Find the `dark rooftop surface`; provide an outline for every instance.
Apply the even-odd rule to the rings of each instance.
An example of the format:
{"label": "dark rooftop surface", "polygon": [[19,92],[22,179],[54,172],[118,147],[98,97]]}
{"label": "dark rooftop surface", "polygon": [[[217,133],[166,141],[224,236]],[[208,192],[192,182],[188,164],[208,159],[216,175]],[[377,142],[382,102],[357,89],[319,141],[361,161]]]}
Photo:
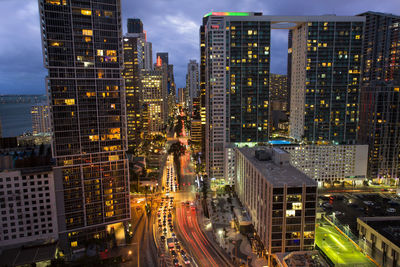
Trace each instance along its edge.
{"label": "dark rooftop surface", "polygon": [[369,217],[359,218],[363,221],[368,225],[370,226],[383,236],[389,240],[397,246],[400,247],[400,216],[393,217],[391,216],[389,217]]}
{"label": "dark rooftop surface", "polygon": [[0,256],[0,262],[1,266],[12,266],[29,265],[36,262],[45,261],[49,260],[54,259],[57,246],[56,242],[55,243],[40,245],[35,246],[14,248],[4,250]]}

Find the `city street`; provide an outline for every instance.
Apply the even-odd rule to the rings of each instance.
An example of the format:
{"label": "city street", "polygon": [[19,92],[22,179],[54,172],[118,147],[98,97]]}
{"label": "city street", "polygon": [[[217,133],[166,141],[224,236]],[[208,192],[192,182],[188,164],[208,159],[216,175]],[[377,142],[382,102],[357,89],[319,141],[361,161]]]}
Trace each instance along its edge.
{"label": "city street", "polygon": [[146,202],[145,197],[140,198],[136,198],[131,200],[131,220],[133,236],[132,239],[131,244],[128,244],[124,249],[124,251],[128,250],[128,252],[131,256],[131,260],[123,264],[123,266],[158,266],[158,257],[156,245],[155,246],[153,235],[153,226],[156,222],[155,221],[155,212],[158,205],[156,201],[151,201],[150,197],[147,198],[148,202],[152,204],[151,211],[148,215],[146,212],[144,206]]}

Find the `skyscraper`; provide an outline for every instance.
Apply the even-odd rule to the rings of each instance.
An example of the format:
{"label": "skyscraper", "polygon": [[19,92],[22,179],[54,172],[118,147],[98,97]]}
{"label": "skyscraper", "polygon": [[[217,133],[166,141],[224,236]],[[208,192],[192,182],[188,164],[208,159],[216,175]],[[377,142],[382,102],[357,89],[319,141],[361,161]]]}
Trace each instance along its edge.
{"label": "skyscraper", "polygon": [[145,41],[144,62],[144,69],[148,70],[152,70],[153,69],[153,65],[152,48],[152,44],[153,43]]}
{"label": "skyscraper", "polygon": [[196,60],[190,60],[187,67],[186,83],[186,87],[188,91],[189,95],[189,109],[190,113],[192,111],[193,99],[194,97],[198,97],[199,95],[199,66]]}
{"label": "skyscraper", "polygon": [[372,179],[382,179],[388,183],[394,183],[400,176],[400,94],[399,90],[400,86],[400,16],[374,12],[368,12],[359,15],[366,17],[366,23],[364,36],[363,63],[363,71],[361,95],[359,142],[369,144],[368,167],[368,177]]}
{"label": "skyscraper", "polygon": [[51,131],[50,118],[50,113],[49,106],[47,105],[36,105],[31,107],[32,128],[32,132],[33,134],[44,133],[50,133]]}
{"label": "skyscraper", "polygon": [[158,66],[153,70],[142,70],[141,78],[143,89],[143,99],[144,103],[147,107],[148,117],[148,133],[161,133],[163,130],[167,121],[168,115],[168,104],[166,100],[167,98],[167,74],[166,65]]}
{"label": "skyscraper", "polygon": [[335,16],[265,16],[261,13],[243,12],[211,12],[206,14],[200,32],[200,41],[201,59],[206,61],[200,65],[202,70],[200,86],[205,82],[206,130],[206,164],[209,177],[229,179],[223,160],[231,154],[230,145],[239,143],[268,141],[271,130],[269,121],[271,105],[269,80],[270,54],[270,29],[290,29],[292,34],[291,99],[291,135],[298,139],[309,141],[348,143],[356,143],[362,37],[365,18],[359,17]]}
{"label": "skyscraper", "polygon": [[203,157],[203,161],[205,159],[204,157],[206,150],[206,60],[205,29],[205,24],[208,18],[209,17],[203,17],[203,25],[200,26],[199,34],[200,44],[200,73],[199,77],[200,99],[200,107],[201,129],[201,150]]}
{"label": "skyscraper", "polygon": [[323,143],[355,144],[357,140],[357,132],[360,88],[362,43],[363,29],[365,18],[361,17],[321,16],[319,17],[310,17],[292,30],[291,102],[290,107],[290,135],[296,139],[310,142]]}
{"label": "skyscraper", "polygon": [[142,21],[138,18],[128,18],[127,23],[128,33],[143,33],[143,25]]}
{"label": "skyscraper", "polygon": [[145,45],[144,34],[128,33],[123,37],[124,61],[124,70],[123,74],[125,81],[126,95],[127,127],[128,148],[132,153],[136,149],[140,140],[140,135],[143,129],[143,124],[141,115],[143,107],[143,100],[141,80],[140,74],[142,69],[144,68],[144,49]]}
{"label": "skyscraper", "polygon": [[210,178],[225,179],[224,170],[225,151],[227,143],[248,142],[263,142],[268,140],[269,92],[268,88],[269,74],[270,21],[257,17],[253,13],[221,12],[211,12],[204,17],[203,24],[204,28],[205,60],[205,65],[203,69],[205,73],[205,103],[207,116],[206,121],[206,169]]}
{"label": "skyscraper", "polygon": [[121,74],[123,69],[122,54],[121,4],[119,0],[39,0],[43,47],[44,63],[49,72],[46,81],[52,116],[53,140],[53,155],[56,160],[55,181],[59,237],[61,247],[67,255],[73,250],[85,248],[85,240],[105,238],[108,232],[124,230],[123,223],[130,219],[129,189],[129,172],[125,153],[127,148],[125,102],[125,89]]}
{"label": "skyscraper", "polygon": [[168,65],[169,63],[169,59],[168,61],[169,55],[168,57],[168,52],[158,52],[156,55],[156,57],[161,59],[162,63]]}

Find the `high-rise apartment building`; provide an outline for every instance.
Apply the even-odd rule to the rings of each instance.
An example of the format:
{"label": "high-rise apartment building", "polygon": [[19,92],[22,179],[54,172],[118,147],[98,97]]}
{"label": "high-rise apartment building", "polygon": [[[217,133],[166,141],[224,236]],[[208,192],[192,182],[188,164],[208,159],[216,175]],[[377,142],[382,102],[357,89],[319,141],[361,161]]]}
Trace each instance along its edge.
{"label": "high-rise apartment building", "polygon": [[189,97],[189,109],[190,113],[192,111],[193,99],[194,97],[198,97],[199,95],[199,66],[196,60],[190,60],[187,67],[186,83],[186,87],[188,91]]}
{"label": "high-rise apartment building", "polygon": [[144,69],[148,70],[152,70],[153,69],[153,65],[152,48],[152,43],[146,41],[145,45],[144,60]]}
{"label": "high-rise apartment building", "polygon": [[32,128],[32,132],[33,134],[46,133],[50,133],[51,131],[50,118],[50,113],[49,106],[47,105],[36,105],[31,107]]}
{"label": "high-rise apartment building", "polygon": [[186,106],[185,99],[185,94],[186,88],[178,88],[178,103],[182,105],[182,106]]}
{"label": "high-rise apartment building", "polygon": [[317,197],[317,183],[298,169],[289,164],[289,154],[278,148],[261,149],[257,148],[235,148],[236,165],[235,190],[241,202],[248,212],[255,230],[264,247],[264,252],[268,260],[268,266],[271,266],[271,257],[273,253],[309,250],[314,248]]}
{"label": "high-rise apartment building", "polygon": [[271,102],[275,101],[286,102],[288,97],[287,82],[287,75],[272,74],[271,72],[270,77],[270,98]]}
{"label": "high-rise apartment building", "polygon": [[204,67],[201,61],[201,77],[200,87],[205,81],[206,131],[206,166],[209,177],[229,179],[224,171],[223,160],[230,152],[224,150],[232,144],[247,142],[267,142],[271,133],[270,120],[271,111],[270,66],[270,29],[290,29],[292,33],[291,99],[291,135],[299,140],[344,143],[356,143],[361,61],[362,37],[365,18],[361,17],[335,16],[264,16],[260,13],[248,12],[211,12],[205,15],[200,33],[201,58],[205,60]]}
{"label": "high-rise apartment building", "polygon": [[167,70],[167,94],[168,92],[167,98],[168,106],[167,104],[168,112],[167,116],[172,116],[173,114],[173,110],[175,106],[176,100],[176,86],[174,80],[174,76],[173,65],[169,63],[169,57],[168,52],[159,52],[156,54],[157,60],[156,65],[165,65]]}
{"label": "high-rise apartment building", "polygon": [[143,90],[143,99],[144,103],[147,107],[148,125],[148,133],[161,133],[165,127],[168,117],[167,87],[167,70],[165,65],[160,66],[156,66],[155,70],[143,70],[141,75]]}
{"label": "high-rise apartment building", "polygon": [[224,171],[225,148],[227,143],[246,142],[263,142],[268,140],[268,126],[269,92],[268,88],[269,76],[270,21],[257,17],[252,13],[210,12],[203,21],[205,53],[205,66],[203,66],[205,87],[206,127],[206,169],[210,178],[224,179]]}
{"label": "high-rise apartment building", "polygon": [[360,14],[366,17],[366,23],[364,35],[363,64],[363,74],[361,94],[359,142],[369,145],[368,161],[368,178],[373,179],[381,179],[381,182],[392,183],[400,177],[400,89],[400,16],[389,14],[370,12]]}
{"label": "high-rise apartment building", "polygon": [[357,134],[361,70],[361,64],[363,37],[363,29],[365,18],[353,16],[319,16],[317,17],[304,17],[303,22],[294,27],[291,31],[292,35],[291,74],[290,134],[293,138],[310,142],[323,142],[345,144],[356,144]]}
{"label": "high-rise apartment building", "polygon": [[205,28],[205,24],[208,18],[209,17],[203,17],[203,25],[200,26],[199,34],[200,44],[200,64],[199,68],[200,72],[199,79],[200,108],[201,126],[201,137],[202,141],[201,149],[202,155],[205,155],[206,147],[206,70],[206,59]]}
{"label": "high-rise apartment building", "polygon": [[127,147],[124,80],[121,76],[123,69],[122,53],[121,4],[119,0],[40,0],[39,4],[43,46],[44,63],[49,73],[46,81],[52,116],[53,140],[53,156],[57,161],[54,169],[59,238],[61,247],[68,256],[74,250],[84,248],[86,240],[95,238],[99,239],[107,237],[107,229],[112,230],[124,229],[123,223],[130,219],[129,189],[129,175],[126,154]]}
{"label": "high-rise apartment building", "polygon": [[[144,65],[144,49],[145,43],[144,34],[133,33],[129,33],[124,36],[123,40],[124,62],[124,67],[123,76],[125,81],[126,97],[127,132],[128,144],[128,149],[133,150],[137,147],[140,136],[143,131],[143,123],[142,119],[143,101],[141,79],[140,75]],[[129,18],[128,20],[128,26],[129,24]]]}
{"label": "high-rise apartment building", "polygon": [[127,23],[128,34],[129,33],[143,33],[143,25],[142,21],[138,18],[128,18]]}

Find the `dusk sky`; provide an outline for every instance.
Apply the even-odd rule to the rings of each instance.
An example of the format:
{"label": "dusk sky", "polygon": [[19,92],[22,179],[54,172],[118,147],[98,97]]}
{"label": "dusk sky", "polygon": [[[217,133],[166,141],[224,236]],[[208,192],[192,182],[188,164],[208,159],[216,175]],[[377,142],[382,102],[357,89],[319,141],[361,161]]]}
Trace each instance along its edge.
{"label": "dusk sky", "polygon": [[[324,14],[353,15],[368,11],[386,12],[400,15],[400,7],[399,0],[282,0],[269,1],[251,0],[232,1],[226,0],[199,0],[195,1],[187,0],[122,0],[123,32],[126,33],[126,19],[132,17],[140,18],[143,22],[147,35],[148,41],[153,42],[153,55],[157,52],[169,52],[169,63],[174,64],[176,87],[185,87],[186,66],[190,58],[199,61],[199,36],[198,31],[204,14],[210,11],[253,11],[262,12],[266,15],[320,15]],[[39,29],[38,0],[0,0],[3,12],[0,18],[0,94],[45,94],[45,87],[44,80],[47,72],[43,66],[40,30]],[[285,74],[286,70],[287,36],[287,31],[281,30],[274,30],[272,35],[271,56],[271,72]]]}

